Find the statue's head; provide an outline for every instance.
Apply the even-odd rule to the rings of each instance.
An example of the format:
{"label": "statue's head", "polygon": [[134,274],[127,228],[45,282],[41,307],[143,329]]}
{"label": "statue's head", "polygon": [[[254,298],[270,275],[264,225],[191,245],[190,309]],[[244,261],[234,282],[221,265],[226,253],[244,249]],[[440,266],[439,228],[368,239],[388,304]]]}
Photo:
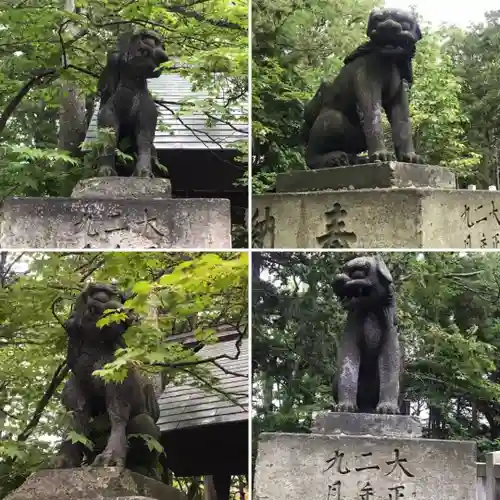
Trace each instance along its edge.
{"label": "statue's head", "polygon": [[422,34],[416,18],[409,12],[399,9],[374,9],[369,16],[367,31],[368,36],[380,53],[386,56],[402,57],[413,57],[416,43],[422,38]]}
{"label": "statue's head", "polygon": [[122,61],[129,72],[136,76],[147,78],[154,78],[160,76],[161,71],[160,65],[168,61],[168,57],[165,52],[163,41],[159,35],[152,31],[142,30],[132,35],[128,35],[123,39],[119,43]]}
{"label": "statue's head", "polygon": [[77,298],[75,302],[69,318],[65,323],[65,328],[70,336],[81,338],[85,338],[96,342],[113,344],[126,330],[133,323],[134,317],[132,313],[128,312],[125,320],[118,323],[114,322],[102,327],[98,327],[97,323],[103,316],[105,311],[121,309],[126,301],[127,296],[119,291],[114,284],[108,285],[109,284],[89,283]]}
{"label": "statue's head", "polygon": [[384,306],[392,303],[394,299],[393,288],[393,279],[385,263],[377,256],[371,256],[367,257],[358,257],[351,260],[344,266],[343,273],[336,276],[333,286],[336,294],[347,308],[352,309],[357,307],[361,308],[377,306]]}

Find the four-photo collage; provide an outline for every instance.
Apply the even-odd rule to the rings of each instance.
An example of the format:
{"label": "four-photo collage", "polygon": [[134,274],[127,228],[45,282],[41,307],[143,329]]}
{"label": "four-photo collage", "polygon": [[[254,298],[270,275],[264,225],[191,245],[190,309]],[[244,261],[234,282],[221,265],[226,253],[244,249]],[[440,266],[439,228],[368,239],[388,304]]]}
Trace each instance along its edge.
{"label": "four-photo collage", "polygon": [[499,500],[500,494],[500,7],[497,0],[462,3],[395,0],[0,0],[0,500]]}

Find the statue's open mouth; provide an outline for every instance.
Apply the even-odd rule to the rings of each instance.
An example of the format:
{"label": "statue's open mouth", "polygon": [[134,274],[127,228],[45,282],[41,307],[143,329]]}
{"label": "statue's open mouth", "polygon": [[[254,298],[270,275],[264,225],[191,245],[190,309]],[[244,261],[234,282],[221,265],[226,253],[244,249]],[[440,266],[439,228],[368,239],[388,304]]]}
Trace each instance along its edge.
{"label": "statue's open mouth", "polygon": [[386,55],[401,55],[408,54],[409,51],[407,47],[400,46],[398,45],[387,44],[385,45],[379,46],[378,50],[381,54]]}
{"label": "statue's open mouth", "polygon": [[406,50],[405,47],[399,45],[391,44],[383,44],[385,45],[381,46],[381,49],[385,51],[402,51]]}
{"label": "statue's open mouth", "polygon": [[396,34],[389,36],[384,35],[384,36],[374,33],[370,38],[380,52],[384,54],[407,54],[412,52],[416,42],[414,35],[408,31],[403,31]]}
{"label": "statue's open mouth", "polygon": [[353,279],[344,284],[344,296],[346,301],[351,304],[355,303],[362,299],[370,296],[373,288],[373,284],[368,282],[366,279]]}

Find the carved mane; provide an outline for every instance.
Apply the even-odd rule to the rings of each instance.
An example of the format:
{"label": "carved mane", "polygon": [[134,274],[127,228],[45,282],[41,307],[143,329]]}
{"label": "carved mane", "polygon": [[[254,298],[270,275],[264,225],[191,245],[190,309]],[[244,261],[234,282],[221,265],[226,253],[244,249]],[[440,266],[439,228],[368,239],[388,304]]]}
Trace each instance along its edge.
{"label": "carved mane", "polygon": [[[410,52],[404,57],[400,55],[394,56],[394,62],[397,66],[401,75],[401,78],[407,82],[409,87],[411,87],[413,80],[413,73],[412,60],[416,53],[416,46],[413,45]],[[358,58],[368,54],[376,53],[378,48],[371,40],[357,47],[355,50],[344,59],[344,65],[346,65]]]}

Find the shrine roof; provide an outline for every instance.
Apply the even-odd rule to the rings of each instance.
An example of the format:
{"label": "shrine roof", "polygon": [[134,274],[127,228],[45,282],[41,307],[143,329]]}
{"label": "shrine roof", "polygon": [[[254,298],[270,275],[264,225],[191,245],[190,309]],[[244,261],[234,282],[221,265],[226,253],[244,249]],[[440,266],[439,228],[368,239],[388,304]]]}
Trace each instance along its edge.
{"label": "shrine roof", "polygon": [[[180,104],[169,104],[173,102],[206,100],[212,97],[206,90],[199,90],[193,91],[191,82],[177,73],[164,73],[158,78],[148,80],[148,87],[155,100],[168,101],[168,109],[159,105],[157,107],[159,114],[154,143],[155,148],[159,150],[173,149],[210,150],[219,149],[228,150],[237,148],[236,142],[246,141],[248,136],[247,107],[246,95],[242,101],[232,109],[233,115],[244,120],[227,123],[211,120],[212,123],[208,124],[209,118],[202,112],[183,112],[178,119],[175,115],[180,109]],[[91,142],[96,139],[97,129],[97,118],[98,102],[89,126],[85,140],[87,142]],[[214,99],[217,104],[221,105],[225,103],[224,95]]]}
{"label": "shrine roof", "polygon": [[162,432],[168,432],[181,429],[248,420],[249,416],[248,400],[249,384],[249,371],[248,338],[242,338],[238,353],[237,339],[232,339],[205,346],[197,352],[198,357],[207,359],[224,355],[228,357],[215,360],[227,371],[222,370],[214,364],[209,362],[203,365],[210,371],[210,375],[217,378],[218,382],[214,384],[215,390],[189,375],[182,385],[167,385],[159,398],[160,414],[158,424]]}

